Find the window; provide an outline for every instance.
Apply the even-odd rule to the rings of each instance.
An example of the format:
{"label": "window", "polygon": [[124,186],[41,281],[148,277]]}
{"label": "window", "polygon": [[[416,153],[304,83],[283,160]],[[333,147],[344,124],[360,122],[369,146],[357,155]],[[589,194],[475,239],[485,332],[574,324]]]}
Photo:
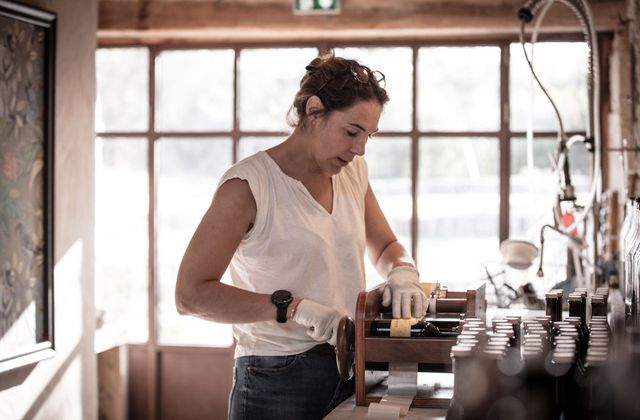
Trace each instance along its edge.
{"label": "window", "polygon": [[[511,236],[524,238],[538,242],[541,226],[553,220],[551,208],[554,202],[558,184],[557,177],[552,172],[550,156],[556,152],[559,124],[551,105],[533,80],[524,56],[522,45],[516,42],[510,45],[511,66],[510,71],[510,152],[509,231]],[[588,109],[587,71],[588,49],[585,43],[565,42],[537,42],[532,50],[530,43],[525,45],[537,75],[559,109],[564,128],[569,133],[586,133]],[[549,290],[556,282],[564,279],[566,271],[566,238],[551,233],[545,235],[544,279],[536,278],[536,286],[541,290]],[[569,158],[571,177],[579,202],[585,203],[589,188],[591,157],[583,144],[576,144],[570,149]],[[562,71],[553,68],[558,62],[562,62]],[[510,274],[518,275],[511,270]]]}
{"label": "window", "polygon": [[419,49],[418,58],[418,126],[421,131],[460,132],[465,131],[499,131],[500,124],[500,49],[496,47],[425,47]]}
{"label": "window", "polygon": [[148,128],[148,116],[149,110],[147,97],[148,85],[149,53],[146,48],[108,48],[97,50],[96,55],[97,81],[96,132],[146,132]]}
{"label": "window", "polygon": [[[412,209],[411,186],[411,137],[375,137],[367,143],[366,156],[369,169],[370,185],[390,225],[400,242],[410,249],[411,241],[411,225]],[[367,282],[367,287],[370,288],[383,281],[367,257],[365,263]]]}
{"label": "window", "polygon": [[189,50],[185,51],[164,51],[159,53],[155,59],[156,78],[155,83],[155,132],[187,132],[230,131],[233,127],[233,74],[234,56],[232,50]]}
{"label": "window", "polygon": [[240,129],[244,131],[288,131],[286,116],[295,95],[304,68],[317,54],[317,48],[272,48],[270,49],[244,49],[239,52],[239,90],[238,94],[239,104],[239,121]]}
{"label": "window", "polygon": [[104,321],[111,336],[126,338],[126,342],[144,342],[147,338],[148,229],[148,205],[147,146],[145,139],[133,138],[99,138],[96,145],[96,167],[98,171],[96,175],[96,292],[96,308],[104,313]]}
{"label": "window", "polygon": [[420,161],[418,202],[419,238],[418,257],[422,277],[430,281],[445,284],[452,290],[463,290],[481,277],[483,265],[497,259],[499,242],[498,238],[499,188],[499,144],[497,138],[420,138]]}
{"label": "window", "polygon": [[231,345],[229,326],[210,323],[196,318],[179,316],[176,312],[174,300],[175,281],[182,256],[191,237],[211,201],[216,186],[225,169],[232,164],[232,143],[230,138],[177,138],[163,137],[156,140],[155,159],[157,178],[157,276],[158,292],[157,297],[158,341],[167,344],[186,342],[201,344]]}
{"label": "window", "polygon": [[[305,65],[318,54],[318,46],[265,45],[251,48],[239,46],[188,49],[126,47],[98,49],[96,60],[98,74],[96,196],[97,281],[96,306],[104,311],[105,324],[127,333],[129,341],[151,340],[160,344],[228,346],[232,343],[230,327],[177,315],[173,295],[178,266],[190,238],[210,202],[222,173],[234,162],[281,142],[290,130],[285,119]],[[438,281],[454,289],[463,289],[484,277],[484,266],[500,265],[499,242],[512,235],[536,239],[541,225],[550,217],[556,181],[550,171],[548,154],[555,149],[557,123],[548,103],[531,81],[520,44],[494,40],[483,44],[454,45],[409,43],[396,45],[333,45],[337,55],[354,58],[385,74],[391,100],[381,116],[380,131],[366,146],[371,186],[399,240],[415,255],[423,281]],[[560,108],[569,134],[583,133],[586,128],[586,47],[580,42],[543,42],[535,45],[534,65]],[[586,194],[590,156],[580,144],[571,149],[572,180],[579,194]],[[367,286],[383,281],[367,262]],[[155,291],[152,307],[146,307],[149,291]],[[551,65],[563,56],[563,68]]]}
{"label": "window", "polygon": [[[418,125],[423,135],[419,138],[418,217],[418,256],[422,276],[430,281],[445,284],[452,290],[463,289],[481,277],[483,263],[497,260],[500,192],[499,187],[499,141],[497,137],[500,126],[500,48],[493,46],[450,47],[421,47],[418,52]],[[472,135],[472,133],[487,132],[487,136]],[[453,133],[443,138],[440,133]]]}
{"label": "window", "polygon": [[[586,83],[588,64],[588,49],[585,43],[565,42],[537,42],[532,51],[531,44],[526,44],[529,57],[533,60],[534,69],[560,110],[566,131],[584,131],[587,123],[588,107],[587,87]],[[539,131],[554,131],[558,129],[557,120],[547,99],[532,79],[520,43],[512,43],[510,47],[511,64],[510,71],[510,99],[511,129],[518,132],[527,131],[529,124],[529,117],[531,117],[533,128]],[[561,61],[562,72],[558,70],[558,65]]]}
{"label": "window", "polygon": [[[96,141],[96,226],[95,230],[96,274],[95,306],[99,313],[99,326],[103,325],[102,331],[104,339],[131,342],[145,342],[148,338],[148,301],[149,233],[148,228],[149,202],[147,144],[146,138],[142,136],[99,136]],[[149,54],[147,48],[99,49],[96,55],[98,98],[96,109],[96,129],[103,132],[146,133],[148,125],[148,66]],[[124,108],[131,112],[121,112]]]}

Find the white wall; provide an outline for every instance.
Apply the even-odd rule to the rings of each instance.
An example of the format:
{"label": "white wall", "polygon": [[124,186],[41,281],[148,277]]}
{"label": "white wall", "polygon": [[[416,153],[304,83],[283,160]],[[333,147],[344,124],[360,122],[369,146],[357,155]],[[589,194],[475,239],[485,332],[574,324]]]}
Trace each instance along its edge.
{"label": "white wall", "polygon": [[25,3],[54,12],[58,14],[57,33],[56,88],[55,113],[55,219],[54,230],[55,276],[54,280],[55,338],[56,356],[29,368],[0,375],[0,418],[6,420],[26,418],[47,419],[92,419],[97,417],[96,363],[93,346],[94,325],[93,244],[94,200],[94,128],[95,76],[94,54],[96,43],[97,15],[97,0],[21,0]]}

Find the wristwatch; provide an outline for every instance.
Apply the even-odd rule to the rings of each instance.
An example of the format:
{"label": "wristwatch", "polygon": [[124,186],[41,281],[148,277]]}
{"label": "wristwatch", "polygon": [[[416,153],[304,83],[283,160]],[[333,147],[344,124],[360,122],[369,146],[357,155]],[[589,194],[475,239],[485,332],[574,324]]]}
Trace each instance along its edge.
{"label": "wristwatch", "polygon": [[271,300],[275,305],[277,309],[277,315],[276,319],[278,323],[285,323],[287,320],[287,309],[289,305],[293,300],[293,296],[289,291],[283,290],[276,290],[271,296]]}

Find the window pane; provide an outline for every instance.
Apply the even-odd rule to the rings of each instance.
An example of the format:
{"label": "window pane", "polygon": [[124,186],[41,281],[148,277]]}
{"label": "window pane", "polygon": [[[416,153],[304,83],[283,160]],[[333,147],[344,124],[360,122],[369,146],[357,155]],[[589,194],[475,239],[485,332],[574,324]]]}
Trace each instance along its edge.
{"label": "window pane", "polygon": [[95,125],[98,132],[130,132],[147,131],[149,110],[148,100],[149,53],[147,48],[101,48],[96,51],[96,65],[97,93]]}
{"label": "window pane", "polygon": [[147,340],[148,316],[147,296],[148,286],[148,201],[147,140],[139,138],[112,138],[110,139],[98,139],[96,143],[96,190],[95,261],[96,280],[95,301],[96,309],[102,312],[104,323],[100,338],[117,342],[143,342]]}
{"label": "window pane", "polygon": [[[549,156],[555,152],[557,145],[556,138],[533,138],[531,145],[531,153],[527,152],[527,141],[523,138],[513,138],[511,142],[510,210],[510,236],[529,240],[539,245],[540,230],[544,224],[553,223],[552,209],[555,202],[555,195],[558,190],[558,177],[552,171]],[[535,277],[539,260],[534,261],[533,268],[528,270],[528,278],[535,286],[537,290],[543,292],[552,288],[556,283],[566,279],[567,249],[567,238],[547,229],[544,238],[544,278]],[[576,144],[570,150],[569,159],[572,183],[575,188],[579,203],[586,204],[590,179],[590,156],[582,144]]]}
{"label": "window pane", "polygon": [[[397,138],[375,137],[367,143],[366,157],[369,169],[369,175],[371,187],[391,227],[399,240],[410,253],[411,250],[411,223],[412,209],[411,186],[411,139],[406,137]],[[366,260],[367,288],[372,287],[384,280],[378,274],[368,258]]]}
{"label": "window pane", "polygon": [[411,130],[412,113],[410,112],[412,105],[412,81],[413,75],[412,50],[408,47],[393,47],[359,48],[352,47],[335,49],[336,55],[354,59],[374,70],[381,71],[385,76],[386,87],[390,100],[386,105],[380,120],[379,127],[381,131],[407,131]]}
{"label": "window pane", "polygon": [[438,281],[454,290],[471,285],[482,277],[483,266],[489,261],[497,261],[499,254],[498,234],[499,208],[499,144],[497,139],[473,138],[446,139],[442,138],[421,138],[420,143],[419,185],[418,208],[419,216],[418,263],[423,281],[434,282]]}
{"label": "window pane", "polygon": [[427,47],[418,49],[418,123],[420,131],[498,131],[500,123],[500,49],[496,47]]}
{"label": "window pane", "polygon": [[268,149],[280,143],[285,140],[283,137],[244,137],[239,140],[238,155],[238,160],[241,160],[245,158],[254,154],[259,151]]}
{"label": "window pane", "polygon": [[156,118],[155,122],[157,131],[218,131],[231,130],[233,125],[233,78],[234,54],[233,50],[188,50],[186,51],[166,51],[159,54],[156,60]]}
{"label": "window pane", "polygon": [[231,163],[232,139],[209,139],[161,138],[156,143],[156,158],[158,194],[157,199],[157,234],[158,298],[158,341],[167,344],[228,346],[232,344],[231,325],[219,324],[188,316],[181,316],[176,312],[174,293],[178,268],[189,241],[201,219],[210,204],[220,178]]}
{"label": "window pane", "polygon": [[[558,108],[566,131],[586,130],[588,116],[588,98],[586,81],[588,70],[588,49],[585,43],[573,42],[539,42],[535,44],[533,55],[533,65],[538,77]],[[520,43],[512,43],[510,47],[510,104],[511,108],[510,123],[512,131],[527,131],[530,114],[532,115],[532,126],[534,131],[559,130],[557,119],[551,105],[540,89],[537,83],[533,80]],[[529,57],[531,58],[530,44],[527,44]]]}
{"label": "window pane", "polygon": [[[551,156],[555,153],[557,146],[556,138],[534,138],[531,145],[532,149],[531,159],[528,160],[527,143],[525,138],[513,138],[511,144],[510,208],[510,237],[522,237],[537,241],[539,237],[539,230],[543,224],[553,221],[552,210],[558,190],[558,177],[551,171]],[[577,144],[570,148],[569,161],[572,185],[574,186],[579,202],[585,204],[589,189],[590,175],[590,156],[582,144]]]}
{"label": "window pane", "polygon": [[239,61],[239,106],[240,126],[242,130],[289,130],[286,120],[287,113],[293,103],[294,97],[299,87],[299,83],[305,72],[305,66],[318,55],[317,48],[272,48],[268,49],[243,49],[240,54]]}

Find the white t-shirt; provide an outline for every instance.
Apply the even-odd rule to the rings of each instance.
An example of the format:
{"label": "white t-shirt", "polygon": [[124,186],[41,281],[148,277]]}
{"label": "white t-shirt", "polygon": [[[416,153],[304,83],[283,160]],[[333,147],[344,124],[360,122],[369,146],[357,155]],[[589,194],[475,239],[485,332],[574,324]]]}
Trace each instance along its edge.
{"label": "white t-shirt", "polygon": [[[254,226],[243,238],[230,263],[230,273],[234,286],[254,292],[269,294],[280,289],[289,290],[295,297],[308,298],[354,316],[357,296],[365,287],[364,257],[365,243],[364,200],[368,185],[367,165],[364,159],[359,156],[332,178],[333,188],[333,208],[331,214],[315,200],[301,182],[286,175],[266,152],[259,152],[233,165],[222,177],[219,186],[228,180],[238,178],[248,182],[257,206]],[[275,319],[270,321],[233,325],[233,331],[237,342],[235,357],[250,355],[287,355],[301,353],[318,344],[306,334],[306,328],[290,320],[285,323],[277,323]]]}

